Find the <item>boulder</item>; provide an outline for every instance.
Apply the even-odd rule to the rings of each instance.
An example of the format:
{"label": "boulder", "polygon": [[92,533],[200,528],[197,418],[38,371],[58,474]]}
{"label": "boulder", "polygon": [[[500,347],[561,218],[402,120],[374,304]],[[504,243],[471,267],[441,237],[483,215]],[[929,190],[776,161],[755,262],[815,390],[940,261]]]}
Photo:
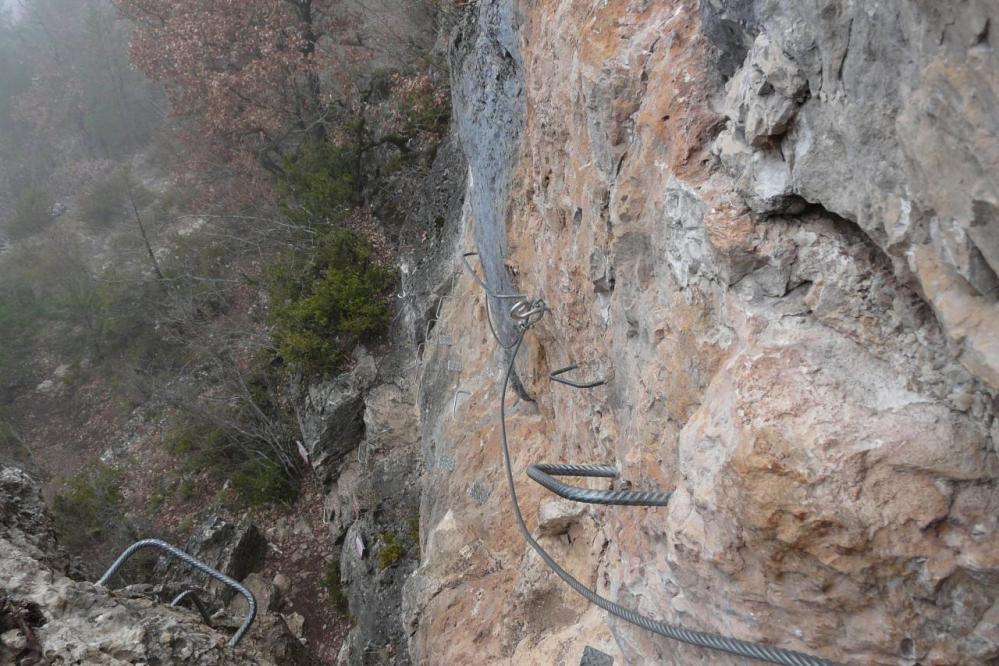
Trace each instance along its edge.
{"label": "boulder", "polygon": [[[228,576],[240,581],[262,566],[267,552],[267,540],[250,520],[232,523],[215,514],[203,522],[183,548],[186,552]],[[173,558],[161,557],[156,566],[155,575],[157,582],[184,587],[198,587],[207,590],[223,603],[228,603],[237,593],[231,588]]]}
{"label": "boulder", "polygon": [[364,394],[374,381],[377,371],[373,357],[360,345],[352,355],[352,369],[331,380],[306,386],[299,400],[296,410],[303,438],[302,442],[312,466],[322,479],[328,480],[336,473],[338,465],[347,454],[355,449],[364,435]]}

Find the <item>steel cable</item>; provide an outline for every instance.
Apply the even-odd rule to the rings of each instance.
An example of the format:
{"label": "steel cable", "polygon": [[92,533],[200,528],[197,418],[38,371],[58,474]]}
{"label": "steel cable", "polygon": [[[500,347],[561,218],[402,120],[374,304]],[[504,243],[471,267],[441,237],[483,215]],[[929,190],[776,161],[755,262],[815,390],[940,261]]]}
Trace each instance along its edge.
{"label": "steel cable", "polygon": [[487,322],[493,338],[499,347],[505,350],[511,350],[516,342],[510,343],[504,343],[499,335],[496,327],[493,322],[491,312],[491,307],[489,301],[490,297],[498,300],[507,299],[515,299],[519,300],[527,298],[521,294],[502,294],[494,292],[478,274],[474,270],[467,259],[470,256],[478,256],[478,252],[465,252],[461,258],[466,269],[485,293],[486,297],[484,302]]}
{"label": "steel cable", "polygon": [[513,476],[506,426],[505,396],[526,331],[533,322],[525,319],[521,325],[519,334],[512,347],[512,352],[503,380],[500,395],[500,422],[501,442],[508,488],[518,526],[525,540],[544,561],[548,567],[573,589],[591,602],[615,616],[635,625],[663,636],[689,644],[750,658],[788,666],[837,666],[835,662],[791,650],[740,640],[711,633],[696,631],[658,621],[621,606],[590,589],[561,567],[532,536],[523,517],[518,501]]}

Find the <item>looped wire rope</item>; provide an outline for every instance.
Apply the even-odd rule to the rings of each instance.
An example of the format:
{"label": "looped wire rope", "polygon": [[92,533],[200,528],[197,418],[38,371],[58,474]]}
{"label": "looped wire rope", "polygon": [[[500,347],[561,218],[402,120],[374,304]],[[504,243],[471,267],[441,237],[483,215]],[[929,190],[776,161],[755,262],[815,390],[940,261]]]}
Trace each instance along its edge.
{"label": "looped wire rope", "polygon": [[478,252],[464,252],[461,258],[465,268],[486,294],[485,304],[486,316],[487,322],[492,336],[499,347],[505,350],[511,350],[515,343],[504,343],[498,333],[497,329],[492,320],[491,309],[489,301],[490,297],[500,300],[505,299],[514,299],[519,302],[524,301],[527,297],[522,294],[505,294],[494,292],[478,274],[477,274],[468,261],[468,257],[473,256],[478,256]]}
{"label": "looped wire rope", "polygon": [[[517,322],[518,335],[509,347],[505,347],[493,331],[501,347],[512,350],[503,379],[499,399],[501,445],[508,488],[518,526],[525,540],[553,572],[574,590],[588,600],[609,613],[632,624],[671,639],[697,646],[787,666],[839,666],[834,662],[795,651],[690,629],[657,621],[618,604],[590,589],[560,566],[533,537],[524,519],[518,502],[514,480],[506,426],[506,394],[519,352],[528,329],[541,319],[548,308],[539,298],[529,302],[524,298],[513,306],[510,314]],[[580,501],[594,501],[580,489],[561,484],[550,476],[566,474],[591,476],[616,476],[616,470],[611,466],[533,465],[528,471],[529,476],[554,492],[553,486],[567,493],[562,495]],[[644,499],[663,501],[648,505],[662,506],[668,499],[668,493],[659,493]],[[475,275],[475,280],[489,292],[484,283]],[[616,501],[611,503],[617,504],[629,502]],[[464,257],[466,267],[471,269]]]}

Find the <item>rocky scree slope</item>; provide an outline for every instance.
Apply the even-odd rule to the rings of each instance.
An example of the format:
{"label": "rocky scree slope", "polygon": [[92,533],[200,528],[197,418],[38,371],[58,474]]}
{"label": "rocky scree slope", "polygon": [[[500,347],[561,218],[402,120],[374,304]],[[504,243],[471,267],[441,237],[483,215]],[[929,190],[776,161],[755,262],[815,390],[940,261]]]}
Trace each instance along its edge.
{"label": "rocky scree slope", "polygon": [[[661,620],[860,664],[986,664],[999,662],[999,423],[996,412],[999,377],[999,182],[996,4],[824,0],[808,3],[611,0],[605,2],[481,0],[451,38],[456,125],[469,165],[465,205],[449,265],[476,248],[491,286],[544,297],[553,311],[529,333],[516,368],[526,399],[508,395],[510,438],[522,507],[535,534],[569,570],[604,595]],[[563,585],[521,541],[507,499],[498,438],[497,389],[505,359],[489,335],[482,291],[467,275],[440,284],[450,291],[425,349],[419,387],[421,562],[403,592],[403,622],[413,663],[577,664],[587,644],[623,663],[736,664],[740,659],[671,642],[605,615]],[[675,489],[668,508],[589,507],[560,500],[526,479],[525,468],[538,461],[617,464],[624,485]],[[547,373],[573,362],[608,385],[584,393],[548,382]]]}
{"label": "rocky scree slope", "polygon": [[281,617],[262,607],[256,624],[236,649],[226,646],[241,617],[215,616],[212,630],[195,611],[170,607],[151,594],[150,586],[136,586],[112,593],[89,582],[71,579],[66,573],[75,573],[65,552],[56,543],[51,518],[43,501],[39,485],[19,468],[0,467],[0,599],[0,663],[27,666],[35,664],[190,664],[210,666],[225,664],[311,664],[307,652],[290,632]]}

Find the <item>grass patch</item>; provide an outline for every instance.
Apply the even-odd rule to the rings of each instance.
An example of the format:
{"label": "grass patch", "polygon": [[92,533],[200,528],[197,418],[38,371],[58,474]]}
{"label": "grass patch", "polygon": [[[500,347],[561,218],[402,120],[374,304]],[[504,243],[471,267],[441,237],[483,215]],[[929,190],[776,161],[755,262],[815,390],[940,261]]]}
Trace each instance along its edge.
{"label": "grass patch", "polygon": [[337,610],[344,614],[348,613],[348,599],[342,587],[340,566],[338,557],[334,557],[327,561],[324,575],[321,581],[322,588],[326,590],[329,600]]}
{"label": "grass patch", "polygon": [[391,532],[387,531],[380,534],[380,545],[377,556],[377,564],[380,571],[384,570],[401,560],[404,555],[404,549],[397,536]]}

